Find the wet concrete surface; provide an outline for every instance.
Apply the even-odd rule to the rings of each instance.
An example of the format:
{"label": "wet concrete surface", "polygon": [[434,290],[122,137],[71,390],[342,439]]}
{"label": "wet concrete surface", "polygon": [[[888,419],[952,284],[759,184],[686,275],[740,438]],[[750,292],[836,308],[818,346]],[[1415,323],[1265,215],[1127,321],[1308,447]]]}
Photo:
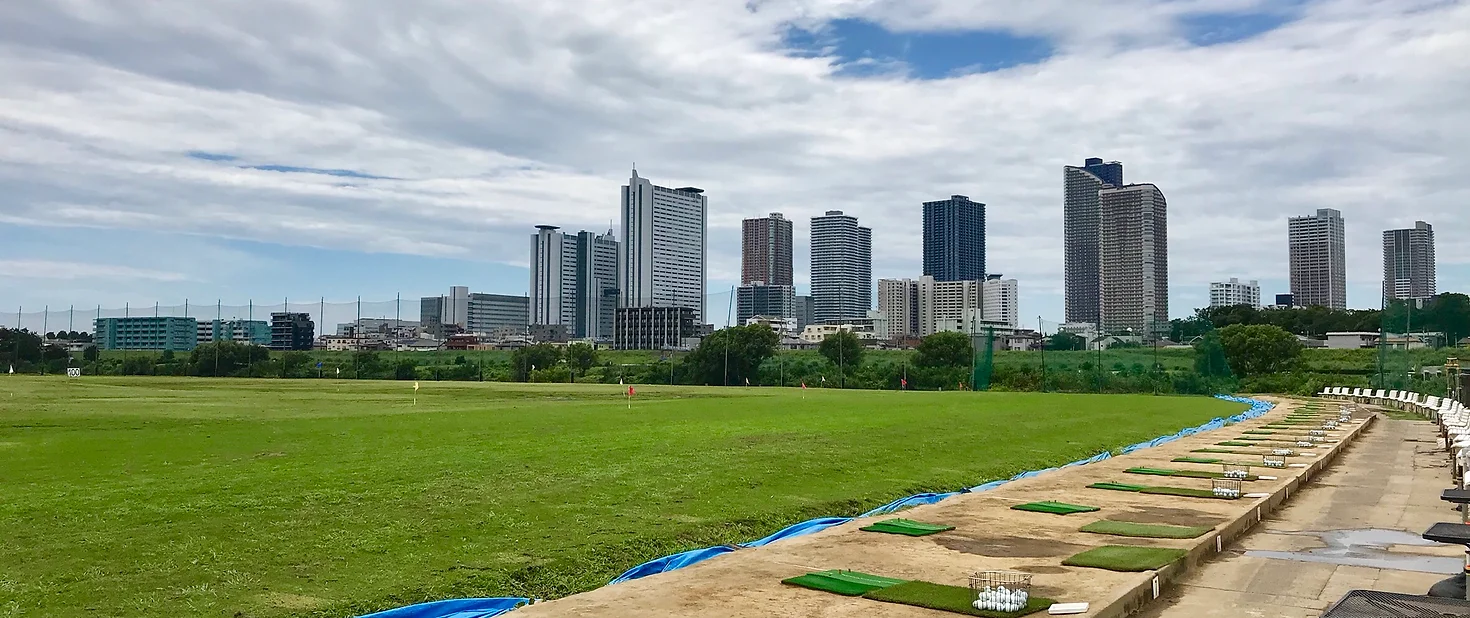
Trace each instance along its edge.
{"label": "wet concrete surface", "polygon": [[1388,551],[1395,546],[1440,547],[1444,545],[1422,539],[1419,535],[1397,530],[1375,529],[1359,529],[1297,533],[1319,538],[1326,547],[1301,551],[1246,550],[1244,556],[1273,559],[1411,571],[1427,573],[1456,574],[1464,567],[1464,558],[1419,555]]}

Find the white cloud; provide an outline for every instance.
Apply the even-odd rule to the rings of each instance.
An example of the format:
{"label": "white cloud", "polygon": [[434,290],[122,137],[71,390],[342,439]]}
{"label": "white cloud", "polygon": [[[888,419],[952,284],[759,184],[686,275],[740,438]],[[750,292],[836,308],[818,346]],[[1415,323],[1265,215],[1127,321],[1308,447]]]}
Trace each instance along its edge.
{"label": "white cloud", "polygon": [[[990,269],[1022,278],[1023,293],[1050,299],[1022,312],[1059,314],[1061,166],[1091,155],[1123,160],[1129,180],[1158,183],[1170,200],[1172,284],[1189,294],[1217,277],[1285,278],[1285,217],[1334,206],[1348,218],[1350,278],[1361,286],[1378,281],[1380,230],[1425,218],[1437,225],[1442,263],[1470,263],[1470,253],[1447,241],[1470,232],[1457,216],[1470,201],[1460,146],[1470,140],[1470,7],[1464,3],[1325,0],[1304,6],[1300,20],[1244,42],[1195,49],[1180,39],[1179,16],[1273,7],[1256,0],[1109,3],[1106,12],[1064,0],[1028,2],[821,0],[745,2],[467,2],[270,1],[244,7],[177,0],[115,10],[109,2],[23,3],[0,16],[0,145],[0,224],[159,230],[276,243],[525,263],[525,237],[537,222],[601,230],[616,213],[618,190],[632,161],[656,183],[703,186],[711,197],[712,274],[738,271],[738,219],[780,210],[799,224],[827,209],[845,209],[875,228],[876,275],[917,275],[920,202],[960,192],[990,205]],[[794,22],[813,28],[838,17],[864,17],[898,29],[994,28],[1053,38],[1061,51],[1043,64],[934,81],[836,76],[830,58],[795,57],[782,49],[782,31]],[[393,179],[364,179],[239,168],[269,164],[357,171]],[[205,161],[185,156],[190,150],[237,155],[239,161]],[[1442,279],[1442,287],[1464,289],[1469,282]]]}

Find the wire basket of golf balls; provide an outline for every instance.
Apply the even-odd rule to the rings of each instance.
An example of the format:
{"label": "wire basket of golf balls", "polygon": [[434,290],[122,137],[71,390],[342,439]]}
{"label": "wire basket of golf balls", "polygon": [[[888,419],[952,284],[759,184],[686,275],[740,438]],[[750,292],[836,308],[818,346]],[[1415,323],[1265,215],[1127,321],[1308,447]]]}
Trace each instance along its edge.
{"label": "wire basket of golf balls", "polygon": [[1278,448],[1272,450],[1271,454],[1277,456],[1285,457],[1288,456],[1292,456],[1296,454],[1295,450],[1287,448]]}
{"label": "wire basket of golf balls", "polygon": [[1300,439],[1296,441],[1295,446],[1300,447],[1309,448],[1315,445],[1313,442],[1307,439]]}
{"label": "wire basket of golf balls", "polygon": [[1242,484],[1240,480],[1236,479],[1213,479],[1212,484],[1212,492],[1215,497],[1229,499],[1236,499],[1241,497],[1242,493]]}
{"label": "wire basket of golf balls", "polygon": [[1032,574],[1013,571],[984,571],[976,573],[970,577],[970,586],[972,593],[974,609],[983,611],[1006,612],[1018,612],[1025,608],[1029,602]]}
{"label": "wire basket of golf balls", "polygon": [[1322,424],[1321,428],[1325,430],[1335,430],[1338,426],[1338,421],[1328,420]]}
{"label": "wire basket of golf balls", "polygon": [[1326,430],[1309,430],[1307,433],[1308,436],[1313,437],[1322,437],[1326,435]]}
{"label": "wire basket of golf balls", "polygon": [[1226,479],[1246,479],[1249,475],[1249,466],[1236,464],[1222,464],[1223,469],[1222,476]]}
{"label": "wire basket of golf balls", "polygon": [[1262,467],[1271,468],[1286,468],[1286,462],[1284,457],[1269,455],[1262,455]]}

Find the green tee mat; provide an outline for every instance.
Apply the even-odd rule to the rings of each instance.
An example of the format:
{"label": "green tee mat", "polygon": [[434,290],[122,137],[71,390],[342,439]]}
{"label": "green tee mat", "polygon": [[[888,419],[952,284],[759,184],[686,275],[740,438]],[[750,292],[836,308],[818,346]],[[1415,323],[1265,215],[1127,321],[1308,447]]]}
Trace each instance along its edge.
{"label": "green tee mat", "polygon": [[1254,442],[1265,441],[1274,441],[1275,438],[1256,436],[1245,435],[1247,436],[1242,436],[1235,439],[1241,441],[1250,441]]}
{"label": "green tee mat", "polygon": [[1109,482],[1098,482],[1085,486],[1089,488],[1123,491],[1138,492],[1145,488],[1144,486]]}
{"label": "green tee mat", "polygon": [[859,529],[865,531],[915,536],[925,536],[955,529],[955,527],[930,524],[899,518],[887,519]]}
{"label": "green tee mat", "polygon": [[1012,510],[1016,510],[1063,515],[1088,512],[1095,512],[1100,510],[1100,507],[1087,506],[1047,501],[1043,501],[1016,505],[1011,507]]}
{"label": "green tee mat", "polygon": [[906,605],[967,615],[994,618],[1007,618],[1023,616],[1048,609],[1055,601],[1051,599],[1033,596],[1028,598],[1027,606],[1018,612],[1001,612],[974,609],[974,595],[968,587],[950,586],[921,581],[910,581],[877,590],[864,594],[864,598],[890,603]]}
{"label": "green tee mat", "polygon": [[1259,467],[1263,465],[1260,461],[1250,462],[1237,462],[1220,459],[1189,457],[1179,457],[1171,460],[1171,462],[1178,463],[1212,464],[1233,465],[1253,467]]}
{"label": "green tee mat", "polygon": [[1228,500],[1237,498],[1230,498],[1214,495],[1213,490],[1191,488],[1165,487],[1146,487],[1141,489],[1139,493],[1148,494],[1215,499],[1223,499]]}
{"label": "green tee mat", "polygon": [[1156,570],[1183,558],[1186,554],[1186,550],[1180,549],[1128,546],[1104,546],[1082,552],[1064,560],[1062,565],[1103,569],[1122,572],[1136,572]]}
{"label": "green tee mat", "polygon": [[[1141,467],[1126,469],[1125,472],[1134,474],[1192,478],[1205,478],[1209,479],[1220,478],[1226,478],[1223,472],[1207,471],[1179,470],[1164,469]],[[1259,479],[1254,475],[1247,475],[1244,479],[1236,479],[1250,481]]]}
{"label": "green tee mat", "polygon": [[833,593],[845,596],[859,596],[869,592],[905,582],[904,580],[882,577],[853,571],[829,570],[830,571],[815,572],[782,580],[784,584]]}
{"label": "green tee mat", "polygon": [[1258,445],[1249,442],[1231,441],[1224,441],[1216,443],[1217,446],[1244,447],[1254,447]]}
{"label": "green tee mat", "polygon": [[1259,435],[1265,435],[1274,434],[1277,432],[1266,430],[1249,430],[1242,432],[1246,434]]}
{"label": "green tee mat", "polygon": [[1159,524],[1148,524],[1108,520],[1100,520],[1079,528],[1081,532],[1118,536],[1144,538],[1187,539],[1196,538],[1209,532],[1214,528],[1200,527],[1178,526]]}

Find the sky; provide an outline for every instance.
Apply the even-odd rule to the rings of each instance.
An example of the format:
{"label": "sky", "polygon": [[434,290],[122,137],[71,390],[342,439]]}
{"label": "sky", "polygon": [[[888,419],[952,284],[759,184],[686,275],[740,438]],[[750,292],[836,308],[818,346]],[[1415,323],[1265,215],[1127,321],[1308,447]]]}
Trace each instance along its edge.
{"label": "sky", "polygon": [[806,287],[809,217],[840,208],[874,229],[875,278],[921,275],[921,202],[960,193],[987,204],[988,270],[1020,280],[1022,322],[1062,319],[1062,167],[1093,156],[1124,162],[1127,181],[1156,183],[1168,199],[1172,316],[1208,304],[1208,282],[1232,277],[1260,280],[1264,297],[1287,291],[1286,217],[1336,207],[1346,217],[1349,305],[1377,307],[1383,230],[1424,220],[1436,225],[1440,291],[1470,291],[1470,251],[1454,240],[1469,234],[1470,183],[1464,182],[1470,127],[1470,0],[1028,0],[558,0],[259,0],[249,3],[58,1],[17,3],[0,13],[0,299],[0,323],[43,308],[193,305],[408,299],[403,312],[417,315],[417,298],[463,284],[478,292],[525,294],[530,236],[537,224],[606,231],[632,167],[661,186],[701,186],[709,198],[709,319],[721,324],[730,286],[739,282],[739,220],[777,211],[796,221],[796,278]]}

